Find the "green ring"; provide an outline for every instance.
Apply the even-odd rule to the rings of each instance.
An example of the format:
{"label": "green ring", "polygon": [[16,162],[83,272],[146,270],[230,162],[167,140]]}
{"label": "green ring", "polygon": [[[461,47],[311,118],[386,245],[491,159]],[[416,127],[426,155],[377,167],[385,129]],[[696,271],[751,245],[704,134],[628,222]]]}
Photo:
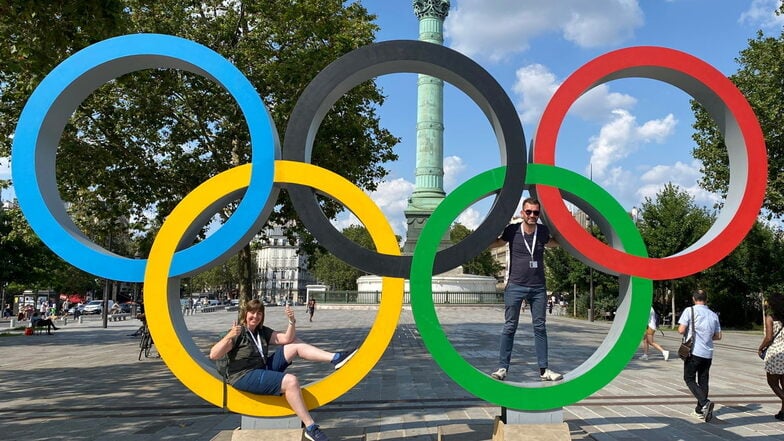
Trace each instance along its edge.
{"label": "green ring", "polygon": [[[502,166],[483,173],[469,180],[450,193],[439,205],[426,222],[413,255],[410,281],[412,310],[415,321],[426,347],[440,367],[458,384],[472,394],[489,402],[512,409],[535,411],[554,409],[575,403],[599,390],[615,378],[626,366],[636,351],[646,325],[652,298],[652,280],[621,275],[621,291],[627,287],[610,332],[595,353],[573,371],[566,373],[563,381],[552,383],[521,383],[501,382],[478,370],[461,356],[450,343],[438,320],[432,297],[432,273],[434,258],[440,241],[453,221],[466,207],[498,190],[502,186],[506,167]],[[648,256],[643,240],[629,216],[613,197],[595,183],[575,173],[558,167],[540,164],[528,164],[525,183],[554,186],[591,204],[607,221],[619,237],[622,246],[628,253],[640,256]]]}

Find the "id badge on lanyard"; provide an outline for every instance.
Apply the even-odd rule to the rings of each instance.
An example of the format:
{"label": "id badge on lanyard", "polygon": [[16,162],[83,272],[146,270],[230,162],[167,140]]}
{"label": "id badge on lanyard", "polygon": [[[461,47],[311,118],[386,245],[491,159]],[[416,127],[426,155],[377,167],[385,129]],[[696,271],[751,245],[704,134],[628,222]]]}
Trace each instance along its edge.
{"label": "id badge on lanyard", "polygon": [[523,242],[531,256],[531,260],[529,262],[529,268],[534,269],[538,268],[538,263],[534,257],[534,253],[536,246],[536,241],[538,230],[538,226],[536,226],[533,235],[532,241],[532,245],[530,247],[525,238],[525,233],[521,223],[521,230]]}
{"label": "id badge on lanyard", "polygon": [[258,333],[258,335],[254,335],[248,328],[245,328],[251,337],[251,339],[255,344],[264,364],[266,364],[266,360],[261,332]]}

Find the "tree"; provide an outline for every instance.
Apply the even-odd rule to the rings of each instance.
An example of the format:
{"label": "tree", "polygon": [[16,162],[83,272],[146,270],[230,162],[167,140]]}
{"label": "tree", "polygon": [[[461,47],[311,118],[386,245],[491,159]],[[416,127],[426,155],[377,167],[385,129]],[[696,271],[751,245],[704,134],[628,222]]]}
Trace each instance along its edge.
{"label": "tree", "polygon": [[[6,42],[0,54],[0,140],[0,156],[7,155],[18,114],[34,86],[60,61],[90,43],[115,35],[142,32],[164,33],[184,37],[212,48],[236,65],[255,86],[271,114],[280,134],[300,93],[317,72],[344,53],[372,42],[377,28],[367,10],[359,4],[332,0],[304,0],[285,2],[266,0],[226,2],[218,0],[194,2],[188,0],[79,2],[81,10],[65,2],[29,2],[23,7],[4,7],[0,29]],[[95,217],[112,220],[122,217],[129,219],[138,239],[148,243],[172,208],[198,184],[220,172],[250,160],[249,132],[239,109],[228,93],[210,80],[190,73],[168,69],[153,69],[125,75],[99,88],[79,107],[65,129],[58,149],[57,178],[62,198],[69,203],[76,223],[86,230]],[[340,174],[368,191],[386,174],[383,163],[397,158],[391,148],[399,141],[380,125],[375,109],[384,99],[374,82],[367,82],[346,93],[327,114],[314,142],[313,162]],[[238,264],[243,298],[250,298],[250,253],[246,247]],[[283,193],[270,220],[279,224],[297,217]],[[325,213],[332,218],[342,207],[338,202],[324,200]],[[223,220],[231,214],[231,205],[218,216]],[[101,244],[107,241],[98,232],[92,239]]]}
{"label": "tree", "polygon": [[[475,257],[466,262],[462,265],[464,274],[491,276],[495,277],[503,268],[492,256],[489,250],[485,250]],[[459,223],[454,223],[450,230],[450,241],[453,243],[458,243],[474,231]]]}
{"label": "tree", "polygon": [[[368,274],[349,265],[326,251],[320,250],[314,254],[313,270],[316,279],[329,286],[334,290],[357,290],[357,285],[356,280],[361,276]],[[369,233],[365,227],[353,225],[344,229],[342,232],[347,238],[364,247],[374,251],[375,247]]]}
{"label": "tree", "polygon": [[[738,71],[729,77],[747,99],[758,119],[763,132],[768,153],[768,178],[764,206],[770,217],[781,217],[784,213],[784,181],[780,178],[784,173],[784,111],[784,66],[780,61],[784,56],[784,32],[777,38],[764,36],[759,31],[755,39],[750,39],[748,47],[740,52],[740,56],[736,60],[740,67]],[[696,118],[694,126],[696,132],[693,137],[697,144],[693,155],[702,162],[704,174],[699,184],[706,190],[726,195],[729,183],[728,155],[725,144],[716,124],[702,107],[695,102],[691,102]]]}
{"label": "tree", "polygon": [[240,282],[240,275],[238,271],[238,264],[239,256],[235,255],[227,261],[212,267],[205,271],[190,277],[189,285],[192,292],[207,292],[230,293]]}
{"label": "tree", "polygon": [[52,289],[59,293],[84,292],[98,288],[94,277],[69,265],[57,256],[42,243],[29,227],[18,207],[11,206],[0,209],[0,289],[7,284],[8,288],[3,290],[6,294],[6,298],[2,299],[4,303],[10,303],[10,294],[15,293],[20,293],[26,289]]}
{"label": "tree", "polygon": [[784,238],[781,231],[763,223],[757,222],[739,246],[725,258],[704,272],[701,278],[701,285],[709,294],[709,301],[712,307],[721,312],[722,325],[734,327],[749,327],[761,318],[762,306],[761,300],[764,295],[774,292],[781,292],[784,287],[784,281],[777,271],[771,271],[771,268],[780,268],[784,263]]}
{"label": "tree", "polygon": [[[589,293],[592,285],[594,290],[594,310],[608,312],[617,310],[619,287],[617,277],[590,268],[561,247],[555,247],[545,250],[545,271],[548,289],[554,292],[573,293],[576,287],[579,293]],[[577,303],[578,314],[584,316],[590,308],[590,300],[588,295],[583,295],[571,300]],[[588,228],[592,235],[601,241],[606,243],[606,239],[596,224],[591,224]]]}
{"label": "tree", "polygon": [[[645,198],[642,204],[640,221],[638,225],[650,258],[662,258],[673,255],[688,248],[707,232],[714,220],[714,215],[705,208],[701,208],[696,205],[692,196],[672,183],[668,183],[656,194],[655,198]],[[659,281],[654,283],[655,292],[654,297],[665,303],[667,297],[672,295],[671,304],[677,310],[690,304],[690,296],[683,293],[690,293],[696,287],[699,276],[690,276],[679,280]]]}

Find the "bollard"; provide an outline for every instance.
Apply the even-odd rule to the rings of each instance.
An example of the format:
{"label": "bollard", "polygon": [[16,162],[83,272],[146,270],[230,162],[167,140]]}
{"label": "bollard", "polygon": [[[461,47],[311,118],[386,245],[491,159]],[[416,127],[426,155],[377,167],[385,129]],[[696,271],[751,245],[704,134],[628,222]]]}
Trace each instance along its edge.
{"label": "bollard", "polygon": [[83,317],[80,315],[78,319],[78,321],[81,325],[83,322]]}
{"label": "bollard", "polygon": [[14,328],[16,327],[16,318],[11,318],[10,320],[10,324],[9,328],[13,329]]}
{"label": "bollard", "polygon": [[66,326],[67,325],[68,317],[66,316],[65,315],[62,319],[63,323],[63,326]]}

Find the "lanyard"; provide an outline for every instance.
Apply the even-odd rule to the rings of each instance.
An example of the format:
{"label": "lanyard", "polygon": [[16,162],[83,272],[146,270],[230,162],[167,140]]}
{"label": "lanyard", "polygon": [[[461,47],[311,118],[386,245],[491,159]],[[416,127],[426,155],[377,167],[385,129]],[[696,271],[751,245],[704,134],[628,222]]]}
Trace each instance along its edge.
{"label": "lanyard", "polygon": [[530,247],[525,238],[525,232],[523,228],[523,225],[521,223],[521,232],[523,236],[523,241],[527,249],[531,255],[531,260],[534,261],[534,252],[535,248],[538,229],[538,224],[536,227],[535,225],[535,230],[533,234],[532,247],[531,245]]}
{"label": "lanyard", "polygon": [[247,327],[245,328],[250,335],[252,340],[256,346],[261,357],[264,362],[266,363],[265,356],[263,348],[263,343],[261,333],[255,334],[248,329]]}

